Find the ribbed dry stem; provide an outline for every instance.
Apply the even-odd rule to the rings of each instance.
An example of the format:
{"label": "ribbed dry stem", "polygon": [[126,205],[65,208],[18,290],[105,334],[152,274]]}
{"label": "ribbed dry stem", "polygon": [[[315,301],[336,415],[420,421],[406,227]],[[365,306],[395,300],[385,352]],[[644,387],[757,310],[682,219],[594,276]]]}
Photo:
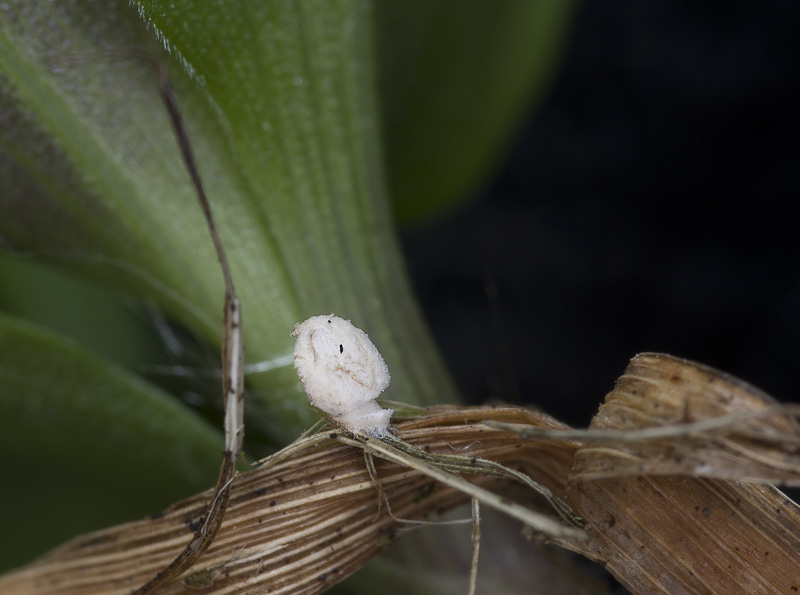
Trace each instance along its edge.
{"label": "ribbed dry stem", "polygon": [[[524,472],[562,498],[585,522],[591,540],[546,538],[601,562],[633,593],[800,593],[800,507],[767,482],[795,481],[798,477],[800,432],[791,407],[779,407],[772,399],[739,380],[694,363],[663,355],[646,354],[635,357],[594,419],[583,445],[569,439],[582,435],[537,412],[520,408],[440,408],[398,426],[398,437],[428,452],[490,459]],[[352,446],[323,436],[288,458],[236,477],[226,519],[215,542],[183,578],[163,591],[176,594],[190,587],[209,593],[319,593],[360,567],[393,540],[404,525],[396,519],[412,519],[443,511],[470,496],[430,479],[421,469],[378,459],[396,456],[389,443],[349,439]],[[208,498],[208,492],[177,504],[162,515],[77,538],[27,567],[0,578],[1,593],[128,593],[170,560],[188,541]],[[506,497],[518,487],[484,475],[468,479]],[[375,471],[394,517],[382,505],[362,452],[374,452]]]}
{"label": "ribbed dry stem", "polygon": [[[412,519],[446,510],[468,498],[464,494],[436,483],[416,471],[375,459],[376,472],[395,518],[382,506],[379,514],[379,495],[368,473],[361,450],[329,440],[280,463],[238,475],[233,485],[230,503],[223,526],[211,547],[181,580],[163,589],[164,593],[181,593],[188,587],[203,588],[205,593],[319,593],[359,568],[391,542],[403,525],[395,519]],[[173,506],[160,515],[77,538],[24,568],[0,578],[0,592],[97,594],[128,593],[166,565],[189,540],[208,499],[208,491]],[[562,441],[524,443],[510,434],[465,421],[470,418],[562,427],[558,422],[537,413],[517,408],[480,408],[466,411],[452,409],[400,426],[399,437],[430,452],[481,457],[524,468],[532,477],[562,497],[576,444]],[[483,486],[497,486],[497,481],[484,476],[472,479]],[[541,474],[533,472],[539,461],[544,462]]]}
{"label": "ribbed dry stem", "polygon": [[[771,397],[734,377],[686,360],[658,354],[643,354],[635,357],[592,421],[591,429],[633,431],[645,428],[677,426],[728,417],[729,422],[711,430],[698,432],[689,427],[682,433],[661,439],[596,443],[587,441],[580,454],[572,481],[594,479],[631,474],[683,475],[734,479],[742,481],[800,483],[800,426],[794,418],[783,413]],[[735,420],[760,411],[776,413],[764,418]]]}
{"label": "ribbed dry stem", "polygon": [[636,431],[643,428],[688,424],[721,416],[734,416],[728,425],[706,433],[691,430],[658,439],[587,442],[577,453],[566,500],[587,523],[586,528],[596,539],[582,552],[602,562],[631,592],[644,594],[721,593],[797,593],[800,588],[800,508],[776,488],[742,481],[770,482],[791,481],[798,477],[798,425],[793,418],[780,414],[745,422],[733,419],[751,411],[776,410],[776,403],[763,393],[734,378],[698,364],[663,355],[645,354],[635,357],[592,422],[591,430]]}

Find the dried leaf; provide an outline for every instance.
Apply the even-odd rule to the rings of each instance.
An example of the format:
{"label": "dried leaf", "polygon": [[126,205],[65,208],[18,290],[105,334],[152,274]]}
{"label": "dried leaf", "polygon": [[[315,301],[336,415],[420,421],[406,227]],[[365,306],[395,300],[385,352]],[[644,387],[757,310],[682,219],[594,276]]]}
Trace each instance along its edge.
{"label": "dried leaf", "polygon": [[[597,542],[582,552],[600,561],[633,593],[793,593],[800,589],[800,507],[774,487],[740,482],[744,479],[763,482],[797,478],[797,425],[792,419],[776,416],[727,425],[724,433],[690,433],[649,441],[588,442],[578,452],[568,491],[568,501],[587,523],[587,530]],[[671,425],[775,407],[774,400],[742,382],[701,365],[663,355],[646,354],[635,357],[591,424],[592,429],[628,430]]]}
{"label": "dried leaf", "polygon": [[[293,459],[236,476],[226,517],[215,542],[181,580],[162,590],[163,594],[183,592],[186,586],[203,588],[205,593],[245,593],[270,589],[272,593],[319,593],[344,578],[390,544],[404,524],[396,519],[412,519],[445,510],[467,499],[463,493],[439,485],[416,471],[376,459],[377,474],[394,516],[389,515],[385,503],[379,511],[379,494],[369,477],[362,452],[328,439]],[[173,559],[190,538],[211,492],[206,492],[170,507],[163,514],[77,538],[28,566],[0,578],[0,592],[101,594],[128,593]],[[472,418],[562,427],[558,422],[536,412],[515,408],[476,408],[467,410],[451,409],[402,425],[399,437],[431,452],[468,454],[514,465],[523,464],[532,477],[563,497],[566,478],[577,444],[561,441],[521,443],[518,437],[468,421]],[[483,477],[474,480],[482,485],[497,485],[496,480]]]}
{"label": "dried leaf", "polygon": [[[791,417],[782,414],[774,399],[755,388],[731,376],[692,362],[660,354],[642,354],[635,357],[592,421],[591,429],[628,430],[693,423],[675,435],[653,440],[615,442],[612,449],[608,443],[586,444],[576,462],[574,481],[631,474],[688,475],[699,477],[729,478],[741,481],[800,483],[800,425]],[[724,417],[721,424],[698,432],[697,422]],[[748,415],[760,412],[768,416],[748,419]]]}
{"label": "dried leaf", "polygon": [[[592,540],[550,539],[602,563],[633,593],[794,593],[800,588],[800,507],[767,482],[796,479],[797,424],[770,398],[742,382],[701,365],[667,356],[647,354],[635,358],[595,418],[584,445],[572,440],[581,433],[540,414],[520,408],[438,408],[400,425],[399,437],[431,452],[489,458],[525,472],[563,498],[584,520]],[[382,507],[360,451],[324,437],[314,447],[276,465],[239,475],[234,483],[229,513],[216,541],[193,568],[165,592],[179,592],[190,586],[211,593],[238,593],[267,589],[277,593],[318,593],[355,571],[387,545],[404,525],[397,518],[410,519],[445,510],[467,497],[404,466],[376,460],[377,472],[395,518]],[[185,545],[209,495],[205,493],[176,505],[162,515],[76,539],[33,564],[0,578],[0,592],[29,593],[127,593]],[[509,493],[496,479],[471,478],[486,487]]]}

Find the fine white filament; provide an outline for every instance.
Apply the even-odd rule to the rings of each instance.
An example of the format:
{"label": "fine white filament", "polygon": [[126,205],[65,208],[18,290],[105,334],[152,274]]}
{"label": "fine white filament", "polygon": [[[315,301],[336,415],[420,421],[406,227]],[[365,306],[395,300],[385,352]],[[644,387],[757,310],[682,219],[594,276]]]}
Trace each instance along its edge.
{"label": "fine white filament", "polygon": [[291,335],[297,338],[294,351],[294,364],[303,388],[312,404],[330,415],[347,430],[356,433],[362,432],[374,436],[386,434],[393,410],[381,408],[376,399],[389,385],[391,380],[388,368],[383,358],[366,333],[356,327],[349,321],[331,314],[326,316],[315,316],[295,325]]}

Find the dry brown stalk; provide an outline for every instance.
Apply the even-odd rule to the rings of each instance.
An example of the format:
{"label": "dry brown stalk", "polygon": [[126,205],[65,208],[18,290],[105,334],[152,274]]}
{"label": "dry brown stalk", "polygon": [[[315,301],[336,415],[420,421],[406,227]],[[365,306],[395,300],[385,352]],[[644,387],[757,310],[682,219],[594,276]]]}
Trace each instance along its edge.
{"label": "dry brown stalk", "polygon": [[[361,450],[328,440],[290,460],[238,475],[233,484],[228,511],[214,543],[182,579],[158,592],[181,593],[189,587],[204,588],[204,593],[319,593],[356,570],[387,546],[405,525],[388,514],[384,503],[378,516],[378,492],[370,479]],[[172,506],[162,514],[74,539],[28,566],[0,578],[0,593],[127,594],[172,560],[190,538],[209,498],[209,491]],[[448,409],[398,427],[399,437],[432,453],[467,455],[495,460],[515,467],[523,463],[533,478],[563,497],[567,476],[577,444],[565,441],[523,442],[512,434],[487,428],[469,419],[489,419],[557,428],[564,426],[541,414],[524,409],[484,407],[466,410]],[[469,498],[464,494],[436,483],[417,472],[376,458],[375,467],[395,518],[412,519],[443,511]],[[497,485],[498,481],[476,476],[475,482],[485,486]],[[540,475],[532,471],[538,462],[544,462]]]}
{"label": "dry brown stalk", "polygon": [[[721,593],[797,593],[800,588],[800,507],[774,487],[744,481],[771,482],[796,481],[800,462],[796,446],[800,431],[795,420],[782,414],[736,422],[737,415],[755,411],[776,409],[776,403],[763,393],[734,378],[698,364],[663,355],[645,354],[635,357],[590,425],[592,430],[636,431],[642,428],[687,424],[686,434],[653,440],[587,442],[577,453],[566,500],[587,523],[586,529],[597,539],[584,553],[601,561],[631,592],[644,594]],[[727,427],[699,433],[691,429],[694,422],[734,414]]]}
{"label": "dry brown stalk", "polygon": [[[734,378],[698,364],[663,355],[645,354],[635,357],[597,414],[583,444],[572,440],[581,434],[538,412],[516,407],[439,408],[398,425],[398,437],[432,453],[488,458],[522,471],[563,498],[584,521],[592,540],[549,539],[601,562],[633,593],[800,593],[800,507],[768,483],[798,480],[800,430],[794,418],[763,393]],[[175,593],[202,587],[205,593],[319,593],[353,572],[388,545],[405,526],[381,507],[361,450],[325,437],[315,445],[273,465],[238,475],[233,485],[229,511],[216,540],[189,572],[162,592]],[[26,567],[0,578],[0,593],[128,593],[172,559],[188,541],[209,496],[207,492],[173,506],[162,515],[77,538]],[[409,468],[375,458],[376,472],[395,518],[412,519],[448,509],[470,497]],[[485,476],[469,478],[482,486],[508,493],[508,484]]]}

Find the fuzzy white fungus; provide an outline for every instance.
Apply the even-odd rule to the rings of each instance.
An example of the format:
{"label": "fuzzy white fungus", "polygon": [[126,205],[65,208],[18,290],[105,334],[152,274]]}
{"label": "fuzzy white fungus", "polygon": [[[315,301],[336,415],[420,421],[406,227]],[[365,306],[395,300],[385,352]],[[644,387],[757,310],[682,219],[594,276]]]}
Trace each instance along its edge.
{"label": "fuzzy white fungus", "polygon": [[376,399],[389,385],[391,380],[388,368],[381,355],[366,333],[356,327],[349,321],[331,314],[312,317],[295,325],[291,335],[297,337],[294,352],[294,364],[303,388],[312,404],[330,415],[346,429],[354,433],[363,432],[373,436],[386,433],[393,410],[381,408]]}

